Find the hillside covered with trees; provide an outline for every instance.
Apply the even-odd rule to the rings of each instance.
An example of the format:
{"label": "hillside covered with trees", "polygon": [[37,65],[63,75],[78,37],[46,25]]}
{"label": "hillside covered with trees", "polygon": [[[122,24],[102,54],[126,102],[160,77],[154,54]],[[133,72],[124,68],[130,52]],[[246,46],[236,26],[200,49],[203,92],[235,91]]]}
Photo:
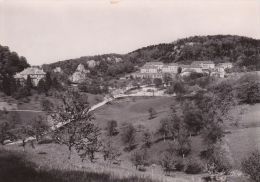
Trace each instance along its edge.
{"label": "hillside covered with trees", "polygon": [[[211,60],[216,63],[225,62],[230,62],[235,63],[236,68],[251,71],[260,69],[260,40],[258,40],[246,37],[229,35],[216,35],[212,36],[195,36],[178,40],[171,43],[165,43],[141,48],[127,54],[122,55],[116,54],[110,54],[94,56],[89,56],[57,62],[45,66],[46,69],[53,69],[56,67],[61,67],[67,74],[71,74],[76,68],[79,63],[84,64],[87,68],[87,61],[94,60],[101,63],[91,72],[95,75],[114,76],[124,73],[128,73],[134,71],[134,66],[138,66],[142,65],[146,62],[153,61],[161,61],[167,63],[171,63],[171,62],[183,64],[189,64],[193,61],[202,60]],[[120,58],[122,61],[118,63],[115,59]]]}

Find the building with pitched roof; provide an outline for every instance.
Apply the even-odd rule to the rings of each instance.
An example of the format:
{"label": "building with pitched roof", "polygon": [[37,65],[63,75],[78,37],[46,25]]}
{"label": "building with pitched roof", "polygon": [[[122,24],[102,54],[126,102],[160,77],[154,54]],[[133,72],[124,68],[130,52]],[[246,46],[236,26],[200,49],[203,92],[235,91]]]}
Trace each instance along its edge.
{"label": "building with pitched roof", "polygon": [[190,64],[193,66],[199,66],[203,69],[214,69],[215,67],[215,63],[212,61],[194,61]]}
{"label": "building with pitched roof", "polygon": [[226,62],[224,63],[220,63],[216,66],[219,67],[220,67],[224,69],[229,69],[233,67],[233,64],[230,62]]}
{"label": "building with pitched roof", "polygon": [[46,73],[41,68],[37,67],[30,67],[25,69],[22,72],[18,73],[13,77],[18,80],[22,83],[24,83],[26,79],[27,79],[29,75],[32,81],[32,84],[35,86],[37,86],[40,80],[46,77]]}

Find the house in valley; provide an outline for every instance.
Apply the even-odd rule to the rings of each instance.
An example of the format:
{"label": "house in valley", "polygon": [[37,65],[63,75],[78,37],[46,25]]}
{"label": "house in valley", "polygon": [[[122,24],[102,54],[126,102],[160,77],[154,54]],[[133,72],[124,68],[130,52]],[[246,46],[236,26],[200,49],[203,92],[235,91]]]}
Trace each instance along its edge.
{"label": "house in valley", "polygon": [[212,75],[212,76],[223,77],[225,76],[225,70],[226,68],[230,68],[232,67],[232,63],[222,63],[216,66],[214,62],[212,61],[195,61],[190,64],[179,64],[175,63],[165,64],[161,62],[148,62],[140,68],[140,70],[130,75],[134,78],[152,78],[150,79],[159,78],[163,78],[165,74],[169,74],[173,77],[178,73],[178,69],[181,68],[181,75],[183,76],[187,76],[191,74],[192,72],[201,73],[206,73]]}
{"label": "house in valley", "polygon": [[165,64],[162,68],[162,72],[165,73],[171,73],[169,74],[174,73],[176,74],[178,71],[179,66],[180,67],[178,64],[174,63],[169,63],[171,64]]}
{"label": "house in valley", "polygon": [[220,63],[216,66],[219,67],[220,69],[220,67],[224,69],[225,71],[225,69],[229,69],[233,67],[233,64],[230,62],[226,62],[224,63]]}
{"label": "house in valley", "polygon": [[202,68],[203,69],[214,69],[215,67],[215,63],[212,61],[195,61],[190,64],[193,66],[198,66]]}
{"label": "house in valley", "polygon": [[24,84],[28,77],[29,75],[32,81],[32,84],[35,86],[37,86],[40,80],[46,77],[46,73],[39,67],[30,67],[25,69],[21,72],[17,73],[14,77],[15,79],[20,81],[21,84]]}

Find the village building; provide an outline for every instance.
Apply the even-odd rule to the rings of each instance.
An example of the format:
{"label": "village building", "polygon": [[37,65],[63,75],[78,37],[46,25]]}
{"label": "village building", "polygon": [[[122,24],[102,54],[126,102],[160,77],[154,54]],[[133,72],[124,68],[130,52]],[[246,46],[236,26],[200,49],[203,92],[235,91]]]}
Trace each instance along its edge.
{"label": "village building", "polygon": [[184,72],[192,72],[203,73],[203,68],[198,65],[194,64],[190,65],[179,65],[181,68],[183,73]]}
{"label": "village building", "polygon": [[203,69],[214,69],[215,67],[215,63],[212,61],[195,61],[190,64],[193,66],[198,66],[202,68]]}
{"label": "village building", "polygon": [[155,73],[159,72],[159,70],[156,66],[150,65],[143,65],[145,66],[141,67],[140,72],[143,73]]}
{"label": "village building", "polygon": [[154,66],[158,69],[162,69],[162,68],[164,65],[164,63],[160,62],[148,62],[143,66]]}
{"label": "village building", "polygon": [[226,62],[224,63],[220,63],[216,66],[218,67],[222,67],[225,71],[225,69],[229,69],[233,67],[233,64],[230,62]]}
{"label": "village building", "polygon": [[201,73],[207,73],[213,76],[221,77],[225,77],[225,70],[226,68],[230,68],[232,67],[232,63],[222,63],[216,66],[214,62],[212,61],[195,61],[191,63],[193,64],[188,65],[172,63],[168,64],[165,64],[161,62],[148,62],[143,66],[139,69],[141,70],[130,75],[134,78],[152,78],[150,79],[159,78],[163,78],[165,74],[169,74],[173,77],[178,73],[178,69],[181,68],[181,75],[183,76],[187,76],[191,74],[192,72]]}
{"label": "village building", "polygon": [[210,76],[213,76],[223,78],[225,77],[225,71],[223,67],[217,67],[210,72]]}
{"label": "village building", "polygon": [[18,73],[14,76],[15,79],[20,81],[21,84],[24,84],[28,77],[29,75],[32,81],[33,86],[37,86],[40,80],[46,77],[46,73],[41,68],[37,67],[31,67],[24,69],[22,72]]}
{"label": "village building", "polygon": [[175,73],[175,75],[178,71],[179,66],[180,67],[178,64],[174,63],[169,63],[171,64],[167,64],[162,67],[162,72],[165,73],[171,73],[169,74]]}

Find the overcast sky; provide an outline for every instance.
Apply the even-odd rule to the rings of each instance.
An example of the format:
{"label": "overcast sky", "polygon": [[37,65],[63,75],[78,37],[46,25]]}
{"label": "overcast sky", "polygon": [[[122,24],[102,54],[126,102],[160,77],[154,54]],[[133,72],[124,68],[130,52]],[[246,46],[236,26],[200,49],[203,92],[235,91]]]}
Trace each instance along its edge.
{"label": "overcast sky", "polygon": [[126,53],[144,46],[154,44],[171,42],[177,39],[195,35],[232,34],[247,36],[260,39],[260,0],[120,0],[77,0],[11,0],[0,0],[0,45],[9,46],[12,51],[16,51],[20,55],[25,56],[30,64],[34,65],[53,62],[70,58],[76,58],[82,56],[109,53]]}

